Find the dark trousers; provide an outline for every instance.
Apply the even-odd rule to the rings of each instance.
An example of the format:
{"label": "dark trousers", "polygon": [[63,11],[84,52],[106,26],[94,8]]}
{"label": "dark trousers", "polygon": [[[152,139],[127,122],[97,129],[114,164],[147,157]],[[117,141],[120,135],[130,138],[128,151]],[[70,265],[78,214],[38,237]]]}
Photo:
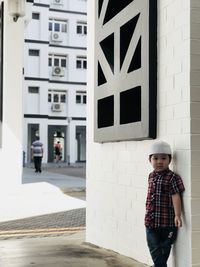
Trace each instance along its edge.
{"label": "dark trousers", "polygon": [[154,263],[154,267],[167,267],[167,261],[169,257],[171,249],[171,245],[175,242],[177,235],[177,228],[175,227],[166,227],[162,228],[146,228],[146,234],[147,242],[152,259]]}
{"label": "dark trousers", "polygon": [[34,164],[36,172],[41,172],[41,169],[42,157],[34,157]]}

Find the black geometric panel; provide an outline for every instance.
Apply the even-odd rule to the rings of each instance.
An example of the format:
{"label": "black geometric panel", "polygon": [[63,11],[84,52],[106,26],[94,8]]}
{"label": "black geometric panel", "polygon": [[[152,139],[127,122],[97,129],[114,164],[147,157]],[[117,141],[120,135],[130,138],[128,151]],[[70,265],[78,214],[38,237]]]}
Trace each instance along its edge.
{"label": "black geometric panel", "polygon": [[107,23],[110,20],[119,13],[132,2],[135,0],[109,0],[108,6],[107,9],[104,20],[103,24]]}
{"label": "black geometric panel", "polygon": [[98,17],[100,17],[101,10],[103,3],[104,0],[99,0],[98,3]]}
{"label": "black geometric panel", "polygon": [[157,9],[157,0],[94,0],[95,8],[95,55],[95,75],[96,79],[94,89],[95,116],[94,139],[95,142],[106,142],[136,140],[143,140],[152,138],[156,138],[157,122]]}
{"label": "black geometric panel", "polygon": [[128,72],[129,73],[138,69],[141,68],[141,37],[140,37],[132,59],[129,67]]}
{"label": "black geometric panel", "polygon": [[140,15],[139,13],[138,15],[134,17],[125,24],[124,25],[120,27],[120,67],[122,67],[123,62],[132,37],[136,26],[137,24],[138,19]]}
{"label": "black geometric panel", "polygon": [[114,72],[114,33],[113,33],[100,42],[100,45],[103,51],[108,63],[109,63],[110,66],[112,71]]}
{"label": "black geometric panel", "polygon": [[99,86],[107,82],[107,81],[104,74],[100,64],[98,60],[98,86]]}
{"label": "black geometric panel", "polygon": [[98,100],[98,109],[97,107],[98,113],[98,119],[97,123],[98,123],[97,127],[100,128],[102,128],[112,126],[114,125],[114,95],[107,97]]}
{"label": "black geometric panel", "polygon": [[124,124],[136,122],[141,121],[141,86],[140,86],[121,92],[120,95],[120,124]]}

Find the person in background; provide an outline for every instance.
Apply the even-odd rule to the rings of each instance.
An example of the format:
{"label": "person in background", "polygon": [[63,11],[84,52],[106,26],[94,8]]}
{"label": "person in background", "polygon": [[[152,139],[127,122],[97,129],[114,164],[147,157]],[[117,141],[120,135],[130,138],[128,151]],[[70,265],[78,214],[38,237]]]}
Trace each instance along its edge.
{"label": "person in background", "polygon": [[41,141],[40,140],[39,136],[37,136],[35,141],[32,144],[31,148],[32,154],[32,158],[34,161],[35,172],[37,173],[41,173],[42,171],[41,167],[42,163],[43,153],[43,145]]}
{"label": "person in background", "polygon": [[58,141],[55,146],[55,162],[58,163],[59,163],[59,162],[61,158],[61,148],[60,141]]}
{"label": "person in background", "polygon": [[167,261],[170,254],[172,244],[175,242],[178,228],[182,226],[182,222],[181,215],[182,211],[181,202],[181,197],[182,193],[185,189],[181,177],[168,168],[172,158],[172,152],[169,144],[163,141],[158,141],[153,143],[150,149],[149,156],[149,161],[154,169],[149,175],[148,180],[148,189],[146,203],[146,209],[145,220],[147,244],[155,267],[167,267]]}

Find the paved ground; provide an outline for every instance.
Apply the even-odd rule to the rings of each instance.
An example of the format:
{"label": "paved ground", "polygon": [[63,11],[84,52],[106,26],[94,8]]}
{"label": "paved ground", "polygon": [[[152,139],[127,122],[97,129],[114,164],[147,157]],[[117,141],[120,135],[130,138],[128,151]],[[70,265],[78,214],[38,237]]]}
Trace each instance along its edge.
{"label": "paved ground", "polygon": [[[76,177],[86,178],[86,164],[84,163],[80,163],[75,165],[69,166],[65,163],[61,163],[59,166],[56,164],[48,164],[44,166],[43,165],[43,170],[46,171],[53,173],[61,174],[69,176]],[[83,200],[86,200],[86,190],[72,190],[71,193],[70,190],[63,192],[70,196]]]}
{"label": "paved ground", "polygon": [[0,196],[0,222],[25,218],[60,212],[68,211],[74,209],[85,208],[86,206],[85,195],[86,179],[81,177],[76,177],[47,171],[43,170],[42,173],[35,173],[33,167],[31,168],[26,167],[23,169],[22,184],[13,191],[2,193]]}
{"label": "paved ground", "polygon": [[[5,267],[26,267],[30,266],[41,267],[118,267],[143,267],[147,266],[134,260],[108,250],[94,246],[85,242],[85,215],[86,211],[85,206],[85,190],[80,190],[84,185],[83,176],[85,172],[85,167],[78,168],[62,166],[58,168],[54,166],[45,166],[43,170],[42,174],[35,174],[33,168],[24,168],[23,182],[26,189],[21,190],[23,197],[19,202],[19,195],[12,203],[16,202],[14,208],[11,212],[19,213],[22,207],[26,209],[22,202],[28,202],[27,207],[30,209],[35,208],[37,212],[42,211],[40,206],[44,204],[45,212],[49,209],[49,213],[38,216],[31,216],[21,219],[0,222],[0,266]],[[50,212],[51,211],[66,208],[66,210],[57,212]],[[34,198],[34,202],[27,201]],[[20,209],[16,211],[17,204]],[[80,172],[84,173],[80,178]],[[25,214],[29,214],[27,209]],[[77,185],[78,191],[75,190]],[[55,208],[51,206],[55,204]]]}
{"label": "paved ground", "polygon": [[43,165],[43,169],[49,172],[57,173],[66,175],[75,177],[79,177],[86,178],[86,172],[85,163],[84,165],[72,166],[66,166],[66,164],[61,164],[60,167],[55,164],[50,165],[44,166]]}
{"label": "paved ground", "polygon": [[86,208],[76,209],[68,211],[49,214],[45,215],[29,217],[29,218],[14,220],[3,222],[0,223],[0,240],[5,239],[11,239],[29,237],[43,236],[56,235],[62,235],[67,234],[70,232],[77,232],[85,229],[85,222]]}
{"label": "paved ground", "polygon": [[70,234],[66,236],[58,236],[38,238],[29,238],[10,240],[6,240],[0,241],[0,266],[5,267],[26,267],[30,266],[39,267],[143,267],[147,266],[122,255],[94,246],[85,242],[85,232],[83,231],[74,234]]}

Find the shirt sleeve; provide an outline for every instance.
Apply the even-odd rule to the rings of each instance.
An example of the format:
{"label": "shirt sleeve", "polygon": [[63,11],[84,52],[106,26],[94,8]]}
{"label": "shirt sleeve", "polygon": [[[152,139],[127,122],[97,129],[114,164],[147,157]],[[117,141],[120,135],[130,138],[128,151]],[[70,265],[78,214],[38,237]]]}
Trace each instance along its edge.
{"label": "shirt sleeve", "polygon": [[173,174],[170,185],[170,194],[172,195],[178,193],[182,193],[185,189],[183,182],[180,176],[175,174]]}

